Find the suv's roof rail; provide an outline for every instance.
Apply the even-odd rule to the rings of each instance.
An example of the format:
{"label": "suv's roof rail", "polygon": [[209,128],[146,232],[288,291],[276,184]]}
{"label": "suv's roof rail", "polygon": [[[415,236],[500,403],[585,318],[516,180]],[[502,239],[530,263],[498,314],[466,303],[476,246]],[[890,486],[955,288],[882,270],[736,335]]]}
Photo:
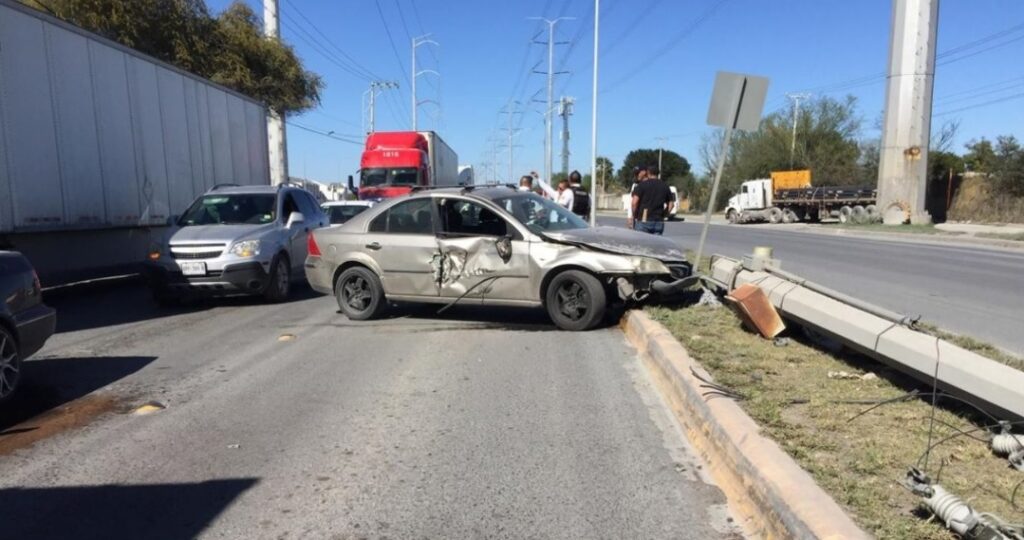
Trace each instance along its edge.
{"label": "suv's roof rail", "polygon": [[215,191],[221,188],[226,187],[240,187],[240,184],[234,183],[222,183],[214,185],[211,189],[210,187],[209,191]]}

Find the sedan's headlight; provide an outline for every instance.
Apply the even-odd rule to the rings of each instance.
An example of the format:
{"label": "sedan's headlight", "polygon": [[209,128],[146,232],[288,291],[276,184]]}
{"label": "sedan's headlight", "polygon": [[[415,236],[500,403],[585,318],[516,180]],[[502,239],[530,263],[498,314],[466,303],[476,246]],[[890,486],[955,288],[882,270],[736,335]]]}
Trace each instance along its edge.
{"label": "sedan's headlight", "polygon": [[632,257],[627,257],[637,273],[646,274],[670,274],[670,269],[662,262],[660,260],[648,257],[634,256]]}
{"label": "sedan's headlight", "polygon": [[229,253],[244,258],[254,257],[260,254],[260,240],[247,240],[234,243],[230,248]]}

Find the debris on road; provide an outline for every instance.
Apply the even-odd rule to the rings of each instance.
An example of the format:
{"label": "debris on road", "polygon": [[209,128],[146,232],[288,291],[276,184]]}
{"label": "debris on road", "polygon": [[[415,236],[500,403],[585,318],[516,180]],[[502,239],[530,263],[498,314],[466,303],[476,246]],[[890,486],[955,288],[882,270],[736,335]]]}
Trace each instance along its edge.
{"label": "debris on road", "polygon": [[281,342],[285,342],[294,340],[297,337],[293,334],[283,334],[278,337],[278,341]]}
{"label": "debris on road", "polygon": [[840,371],[829,371],[827,375],[829,379],[841,379],[864,380],[874,380],[878,378],[873,372],[869,372],[862,374],[851,373],[846,371],[838,370]]}
{"label": "debris on road", "polygon": [[138,415],[146,415],[154,413],[166,409],[166,405],[163,404],[157,401],[150,401],[136,408],[133,412],[133,414]]}
{"label": "debris on road", "polygon": [[775,337],[785,329],[785,325],[775,308],[766,295],[760,288],[752,284],[744,284],[728,293],[726,297],[736,309],[747,326],[760,333],[763,337],[771,339]]}

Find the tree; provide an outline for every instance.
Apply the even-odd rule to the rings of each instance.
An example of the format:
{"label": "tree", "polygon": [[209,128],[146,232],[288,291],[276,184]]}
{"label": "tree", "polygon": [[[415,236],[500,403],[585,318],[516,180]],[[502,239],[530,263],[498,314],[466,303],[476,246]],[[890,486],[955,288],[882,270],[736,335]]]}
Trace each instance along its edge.
{"label": "tree", "polygon": [[[658,149],[636,149],[628,153],[617,176],[620,185],[628,189],[634,181],[635,177],[633,171],[634,167],[646,167],[658,164]],[[691,165],[686,159],[674,151],[665,149],[662,153],[662,164],[661,177],[673,185],[691,176]]]}
{"label": "tree", "polygon": [[996,160],[996,154],[992,142],[983,137],[979,140],[972,140],[965,145],[967,152],[964,156],[965,165],[969,171],[984,173],[990,172],[992,167]]}
{"label": "tree", "polygon": [[608,182],[615,183],[614,172],[614,166],[612,162],[609,158],[601,156],[596,157],[596,172],[600,187],[606,191],[608,190]]}
{"label": "tree", "polygon": [[282,42],[264,37],[261,30],[261,21],[243,1],[236,1],[217,17],[211,16],[204,0],[27,0],[27,4],[95,33],[225,86],[263,102],[272,109],[283,112],[296,112],[317,106],[324,81],[316,74],[305,70],[292,49]]}

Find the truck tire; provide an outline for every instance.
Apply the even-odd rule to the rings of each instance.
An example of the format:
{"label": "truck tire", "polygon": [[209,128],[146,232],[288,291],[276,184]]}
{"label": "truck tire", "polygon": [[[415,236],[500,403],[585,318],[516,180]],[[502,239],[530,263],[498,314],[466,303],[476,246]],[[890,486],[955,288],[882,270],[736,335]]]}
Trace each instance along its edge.
{"label": "truck tire", "polygon": [[868,215],[869,222],[874,223],[881,221],[881,215],[876,205],[871,204],[864,207]]}
{"label": "truck tire", "polygon": [[734,209],[730,209],[727,213],[726,217],[729,223],[734,224],[738,224],[740,221],[739,217],[739,213]]}
{"label": "truck tire", "polygon": [[851,207],[843,205],[839,210],[838,215],[838,219],[840,223],[845,224],[849,223],[853,212]]}
{"label": "truck tire", "polygon": [[795,212],[791,209],[787,209],[783,211],[782,222],[788,224],[793,223],[799,221],[799,219]]}
{"label": "truck tire", "polygon": [[783,221],[783,211],[777,207],[773,207],[767,210],[768,216],[768,221],[773,224],[777,224]]}
{"label": "truck tire", "polygon": [[562,330],[581,331],[590,330],[602,321],[606,313],[607,303],[605,290],[600,281],[591,274],[578,270],[567,270],[556,275],[549,284],[545,292],[545,304],[551,320]]}
{"label": "truck tire", "polygon": [[851,213],[851,219],[853,223],[858,224],[865,224],[869,223],[868,213],[864,207],[860,205],[857,205],[852,208]]}

